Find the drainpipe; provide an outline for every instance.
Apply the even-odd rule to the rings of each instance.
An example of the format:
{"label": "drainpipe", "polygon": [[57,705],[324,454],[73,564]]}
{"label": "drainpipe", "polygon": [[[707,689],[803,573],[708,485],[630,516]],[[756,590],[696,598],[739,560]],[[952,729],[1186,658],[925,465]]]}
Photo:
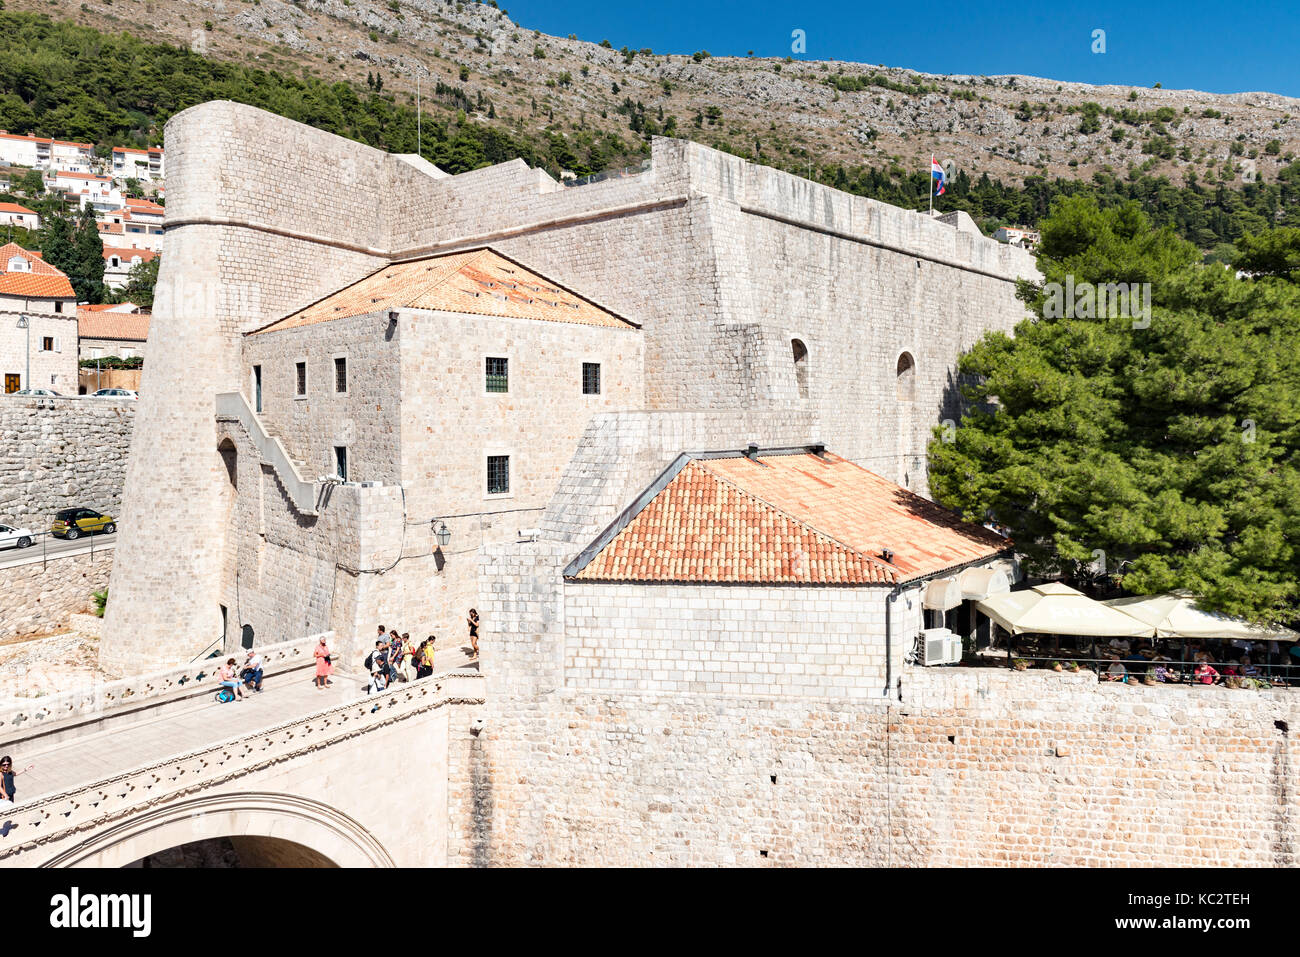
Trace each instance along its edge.
{"label": "drainpipe", "polygon": [[886,596],[885,605],[886,670],[885,697],[889,697],[893,682],[892,671],[892,645],[891,610],[893,601],[901,592],[903,586],[896,584]]}

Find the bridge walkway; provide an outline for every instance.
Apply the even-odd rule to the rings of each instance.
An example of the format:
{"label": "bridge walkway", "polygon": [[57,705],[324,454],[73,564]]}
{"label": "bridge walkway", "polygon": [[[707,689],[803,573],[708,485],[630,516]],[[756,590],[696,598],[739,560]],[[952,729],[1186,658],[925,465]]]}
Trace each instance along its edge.
{"label": "bridge walkway", "polygon": [[[320,691],[312,683],[313,669],[301,669],[266,677],[262,694],[247,692],[245,702],[218,703],[214,694],[201,696],[183,710],[160,713],[147,709],[106,729],[93,731],[41,747],[38,740],[31,751],[19,744],[10,751],[18,770],[34,764],[33,769],[15,780],[19,808],[40,798],[86,785],[128,769],[157,762],[175,755],[201,748],[213,742],[281,724],[314,711],[365,698],[363,677],[335,673],[330,686]],[[436,672],[478,667],[459,647],[438,656]]]}

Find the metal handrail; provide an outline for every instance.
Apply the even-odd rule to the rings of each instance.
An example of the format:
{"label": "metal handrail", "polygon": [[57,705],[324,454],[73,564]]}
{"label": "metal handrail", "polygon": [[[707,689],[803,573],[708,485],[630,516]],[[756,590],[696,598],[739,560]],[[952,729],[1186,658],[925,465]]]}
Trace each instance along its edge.
{"label": "metal handrail", "polygon": [[[1117,660],[1125,669],[1124,681],[1133,678],[1142,679],[1160,665],[1179,677],[1173,682],[1157,682],[1185,685],[1222,686],[1229,677],[1267,682],[1272,687],[1300,686],[1300,665],[1288,664],[1251,663],[1256,675],[1244,675],[1240,673],[1241,665],[1238,661],[1206,661],[1217,673],[1213,681],[1205,682],[1198,679],[1192,673],[1201,662],[1183,660],[1157,661],[1145,658],[1143,662],[1124,659],[1078,657],[1066,654],[1044,656],[1040,655],[1018,654],[1013,652],[1008,655],[1007,666],[1014,669],[1015,661],[1060,663],[1063,667],[1070,663],[1086,667],[1101,679],[1105,679],[1109,666]],[[1228,668],[1237,671],[1235,675],[1223,674]]]}

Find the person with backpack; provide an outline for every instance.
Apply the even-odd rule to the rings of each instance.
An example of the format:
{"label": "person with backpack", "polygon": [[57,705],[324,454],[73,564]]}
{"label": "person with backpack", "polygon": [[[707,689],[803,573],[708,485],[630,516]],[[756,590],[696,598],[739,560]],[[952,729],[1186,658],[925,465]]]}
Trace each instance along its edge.
{"label": "person with backpack", "polygon": [[314,651],[316,666],[314,681],[315,686],[319,689],[324,689],[333,670],[331,654],[326,642],[326,638],[322,636]]}

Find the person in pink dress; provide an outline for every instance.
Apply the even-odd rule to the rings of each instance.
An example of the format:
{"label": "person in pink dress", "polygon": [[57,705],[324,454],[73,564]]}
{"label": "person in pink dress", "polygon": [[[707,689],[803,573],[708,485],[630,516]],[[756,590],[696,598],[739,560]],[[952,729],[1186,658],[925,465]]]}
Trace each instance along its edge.
{"label": "person in pink dress", "polygon": [[314,682],[317,687],[323,689],[328,682],[328,677],[333,670],[330,652],[327,646],[326,640],[323,636],[313,652],[316,659],[316,669]]}

